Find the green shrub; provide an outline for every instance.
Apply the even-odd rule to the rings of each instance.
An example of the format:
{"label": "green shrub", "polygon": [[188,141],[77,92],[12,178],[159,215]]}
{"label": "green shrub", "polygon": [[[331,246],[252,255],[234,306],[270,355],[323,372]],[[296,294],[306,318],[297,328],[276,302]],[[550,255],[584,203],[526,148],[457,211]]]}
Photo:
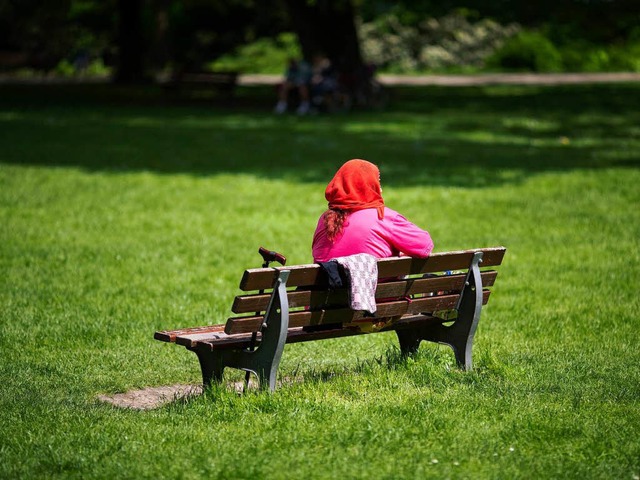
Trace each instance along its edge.
{"label": "green shrub", "polygon": [[624,50],[623,64],[621,70],[629,70],[633,72],[640,72],[640,39],[635,42],[628,44]]}
{"label": "green shrub", "polygon": [[596,72],[629,71],[636,72],[640,71],[640,41],[630,41],[626,44],[603,46],[590,44],[583,42],[576,42],[563,46],[560,50],[565,71],[582,72]]}
{"label": "green shrub", "polygon": [[211,70],[231,70],[238,71],[242,73],[280,73],[284,72],[289,58],[300,58],[301,52],[296,36],[292,33],[281,33],[276,39],[268,38],[261,38],[252,43],[240,46],[234,52],[224,55],[208,65]]}
{"label": "green shrub", "polygon": [[54,69],[54,71],[57,75],[66,76],[64,77],[71,76],[76,72],[76,70],[72,63],[68,59],[63,59],[58,63]]}
{"label": "green shrub", "polygon": [[560,53],[550,40],[540,33],[529,31],[522,31],[509,39],[488,58],[487,63],[487,67],[501,70],[514,71],[553,72],[562,71],[562,57]]}
{"label": "green shrub", "polygon": [[68,77],[83,75],[91,77],[100,76],[108,76],[111,72],[111,68],[105,65],[102,58],[96,58],[87,63],[87,65],[83,68],[76,65],[67,59],[64,59],[59,62],[53,70],[53,73],[59,76]]}
{"label": "green shrub", "polygon": [[593,48],[590,44],[580,41],[575,41],[563,46],[559,50],[561,55],[564,68],[565,71],[574,72],[580,72],[585,71],[585,52]]}
{"label": "green shrub", "polygon": [[615,45],[595,48],[585,56],[585,62],[584,71],[597,71],[601,72],[608,71],[640,71],[640,42],[635,44]]}

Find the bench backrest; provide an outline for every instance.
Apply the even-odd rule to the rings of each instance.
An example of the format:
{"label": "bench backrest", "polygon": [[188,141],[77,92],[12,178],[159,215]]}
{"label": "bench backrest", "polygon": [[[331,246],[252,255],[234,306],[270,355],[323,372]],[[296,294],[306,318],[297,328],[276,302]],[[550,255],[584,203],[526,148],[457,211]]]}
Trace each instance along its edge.
{"label": "bench backrest", "polygon": [[[470,265],[476,252],[482,252],[481,274],[483,290],[483,304],[488,301],[490,293],[489,287],[494,284],[498,272],[486,268],[500,265],[506,250],[503,246],[481,249],[431,254],[426,260],[407,257],[392,257],[378,260],[378,286],[376,292],[377,313],[375,317],[367,320],[396,318],[406,315],[455,309],[466,281]],[[236,296],[231,310],[240,316],[229,318],[225,327],[226,334],[248,333],[260,331],[278,271],[284,270],[290,271],[287,283],[289,308],[289,328],[352,322],[364,319],[363,312],[350,310],[347,289],[329,290],[325,273],[318,264],[284,267],[248,269],[244,272],[239,288],[248,293]],[[424,277],[427,273],[435,276]]]}

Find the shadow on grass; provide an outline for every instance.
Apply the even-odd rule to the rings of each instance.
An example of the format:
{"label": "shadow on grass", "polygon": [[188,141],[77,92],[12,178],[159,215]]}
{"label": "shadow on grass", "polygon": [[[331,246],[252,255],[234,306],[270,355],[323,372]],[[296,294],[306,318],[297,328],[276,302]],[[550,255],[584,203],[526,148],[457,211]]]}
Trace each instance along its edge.
{"label": "shadow on grass", "polygon": [[[389,346],[383,353],[360,359],[353,363],[337,363],[333,365],[325,365],[319,368],[305,362],[298,365],[288,378],[289,382],[282,382],[292,384],[298,382],[311,383],[324,383],[339,380],[349,381],[352,377],[375,372],[401,370],[407,371],[414,370],[416,365],[423,364],[427,369],[440,375],[445,373],[448,369],[447,365],[451,362],[456,363],[452,352],[448,347],[436,348],[432,344],[423,347],[411,355],[402,354],[399,348],[395,345]],[[417,375],[421,376],[425,372],[422,367]]]}
{"label": "shadow on grass", "polygon": [[408,87],[394,89],[392,105],[385,111],[299,117],[271,115],[273,91],[268,87],[240,87],[234,99],[203,98],[167,98],[160,90],[142,87],[127,89],[110,86],[4,86],[0,88],[0,139],[3,145],[2,164],[73,167],[94,171],[119,172],[145,171],[199,175],[246,174],[269,178],[324,183],[348,158],[366,158],[380,165],[385,185],[436,185],[479,187],[520,181],[530,175],[550,171],[621,167],[636,168],[640,167],[640,84],[613,84],[551,87],[502,86],[453,88],[439,87]]}

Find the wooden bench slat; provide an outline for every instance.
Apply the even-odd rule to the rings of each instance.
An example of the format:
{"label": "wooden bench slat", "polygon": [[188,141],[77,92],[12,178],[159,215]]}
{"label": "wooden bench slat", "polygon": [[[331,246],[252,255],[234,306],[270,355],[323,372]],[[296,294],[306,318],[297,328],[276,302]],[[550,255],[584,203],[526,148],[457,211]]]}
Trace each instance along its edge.
{"label": "wooden bench slat", "polygon": [[387,332],[401,328],[409,324],[425,323],[442,322],[442,320],[433,317],[421,315],[416,315],[407,318],[409,322],[403,318],[378,331],[363,331],[356,327],[343,327],[325,330],[309,331],[304,330],[302,327],[290,328],[288,333],[287,340],[287,344],[316,340],[328,339],[367,334],[370,333],[380,333]]}
{"label": "wooden bench slat", "polygon": [[[376,298],[397,298],[412,295],[432,293],[439,291],[460,291],[464,285],[465,273],[455,275],[421,279],[417,278],[382,283],[378,284],[376,291]],[[346,304],[348,300],[348,294],[346,289],[342,289],[331,292],[311,290],[288,291],[289,308],[293,308],[309,306],[313,309],[324,305],[335,305]],[[266,292],[265,294],[242,295],[235,297],[231,312],[238,314],[252,312],[262,312],[266,310],[271,294]],[[497,275],[497,271],[486,271],[481,274],[483,286],[493,286]]]}
{"label": "wooden bench slat", "polygon": [[175,77],[178,82],[189,83],[199,83],[206,84],[223,83],[225,84],[237,82],[238,74],[237,72],[202,72],[198,73],[184,73]]}
{"label": "wooden bench slat", "polygon": [[[228,335],[217,337],[195,339],[183,338],[180,339],[181,343],[180,344],[188,348],[197,349],[204,348],[208,350],[225,349],[233,348],[233,349],[250,347],[251,343],[252,334],[240,334],[236,335]],[[261,338],[261,334],[258,332],[257,339],[257,343]],[[254,346],[258,344],[255,342]]]}
{"label": "wooden bench slat", "polygon": [[224,332],[224,329],[214,331],[198,333],[183,334],[176,336],[175,343],[183,346],[190,347],[196,343],[200,341],[208,340],[212,341],[215,340],[217,341],[225,339],[229,335]]}
{"label": "wooden bench slat", "polygon": [[[339,328],[327,329],[312,331],[305,330],[301,327],[289,327],[286,343],[296,343],[314,340],[318,340],[344,337],[378,332],[363,332],[355,326],[347,327],[340,326]],[[204,348],[208,350],[248,348],[251,343],[251,334],[248,333],[217,337],[203,338],[196,340],[194,339],[188,342],[187,339],[182,340],[182,345],[191,348]],[[432,317],[425,315],[410,315],[397,320],[379,331],[384,332],[406,328],[418,324],[443,323],[442,319]],[[256,346],[260,344],[261,334],[258,333]]]}
{"label": "wooden bench slat", "polygon": [[176,72],[168,78],[160,81],[161,86],[170,91],[179,91],[185,89],[211,89],[232,92],[237,85],[239,73],[234,71],[214,71],[212,72]]}
{"label": "wooden bench slat", "polygon": [[[448,270],[456,270],[468,268],[474,253],[483,252],[482,267],[487,267],[500,265],[506,251],[503,247],[440,253],[435,253],[426,259],[421,259],[406,257],[385,258],[378,261],[379,277],[398,277],[404,275],[410,275],[440,272]],[[272,287],[279,270],[289,270],[290,274],[287,283],[289,287],[316,285],[321,277],[321,267],[317,264],[308,264],[289,267],[284,267],[249,269],[244,272],[240,285],[240,290],[247,291],[264,290]]]}
{"label": "wooden bench slat", "polygon": [[[388,326],[378,331],[370,332],[363,332],[355,326],[309,331],[305,330],[301,327],[289,327],[286,343],[287,344],[318,340],[337,338],[372,333],[380,333],[407,328],[417,325],[439,323],[443,323],[442,319],[436,318],[431,316],[417,314],[419,315],[409,315],[395,321]],[[240,334],[232,335],[220,338],[206,338],[192,342],[188,345],[184,342],[185,346],[193,348],[204,348],[208,350],[248,348],[251,343],[251,333]],[[258,333],[256,345],[260,345],[261,333]]]}
{"label": "wooden bench slat", "polygon": [[[416,314],[422,312],[430,312],[455,308],[460,295],[456,295],[446,295],[414,299],[410,302],[405,300],[385,302],[378,304],[376,316],[365,318],[372,321],[409,314]],[[338,323],[348,323],[365,319],[363,312],[355,311],[347,307],[334,309],[323,309],[312,311],[303,311],[289,312],[289,328],[296,327],[323,325]],[[264,317],[261,315],[255,316],[229,318],[225,326],[225,333],[229,335],[255,332],[260,330]],[[491,292],[487,290],[483,292],[483,305],[487,302]]]}
{"label": "wooden bench slat", "polygon": [[[312,340],[318,340],[357,335],[364,333],[355,328],[341,328],[325,330],[313,332],[308,332],[299,327],[294,328],[289,328],[286,343],[297,343]],[[251,334],[244,334],[242,335],[233,335],[221,340],[217,339],[203,340],[193,343],[190,347],[209,350],[237,349],[248,348],[251,344]],[[259,344],[260,334],[258,334],[258,340],[257,344]]]}

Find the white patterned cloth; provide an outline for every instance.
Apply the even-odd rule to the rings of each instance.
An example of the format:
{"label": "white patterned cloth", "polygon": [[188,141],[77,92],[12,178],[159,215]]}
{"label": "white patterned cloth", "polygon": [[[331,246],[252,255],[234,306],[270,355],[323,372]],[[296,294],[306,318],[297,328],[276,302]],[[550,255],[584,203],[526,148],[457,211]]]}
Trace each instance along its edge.
{"label": "white patterned cloth", "polygon": [[356,254],[348,256],[334,258],[333,260],[342,265],[349,280],[349,297],[350,307],[354,310],[361,310],[370,313],[372,316],[376,311],[376,305],[375,294],[377,286],[378,273],[377,262],[377,258],[369,254]]}

